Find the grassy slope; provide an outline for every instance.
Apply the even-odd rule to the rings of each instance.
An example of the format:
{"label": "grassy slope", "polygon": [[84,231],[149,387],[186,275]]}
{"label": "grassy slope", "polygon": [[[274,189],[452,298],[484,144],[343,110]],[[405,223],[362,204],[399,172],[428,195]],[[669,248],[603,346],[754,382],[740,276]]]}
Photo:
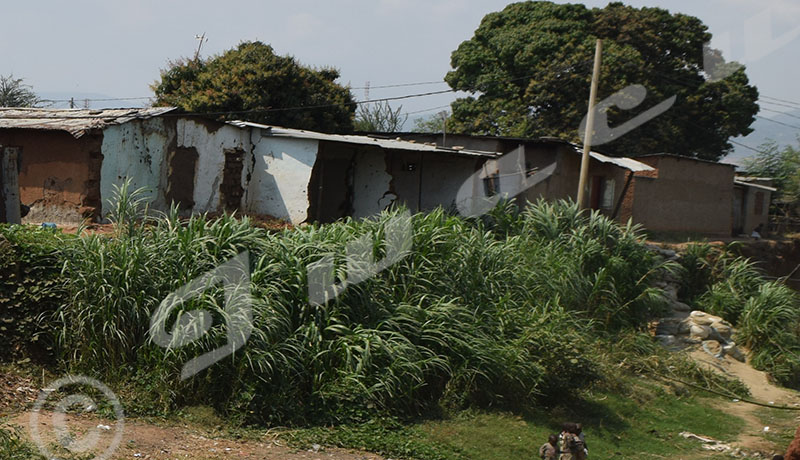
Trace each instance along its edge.
{"label": "grassy slope", "polygon": [[718,410],[719,400],[705,398],[680,391],[678,396],[672,389],[642,378],[630,378],[625,392],[607,390],[582,393],[580,398],[547,410],[541,409],[523,415],[491,411],[468,411],[439,420],[423,421],[417,424],[388,430],[390,434],[374,426],[340,427],[333,429],[318,428],[294,431],[291,437],[297,445],[305,447],[314,443],[367,449],[381,452],[390,457],[411,457],[429,459],[519,460],[536,458],[536,451],[550,433],[557,432],[561,423],[568,420],[580,421],[584,424],[591,459],[621,458],[711,458],[711,454],[702,448],[699,443],[682,438],[678,433],[685,431],[707,436],[726,442],[734,440],[745,424],[742,420]]}

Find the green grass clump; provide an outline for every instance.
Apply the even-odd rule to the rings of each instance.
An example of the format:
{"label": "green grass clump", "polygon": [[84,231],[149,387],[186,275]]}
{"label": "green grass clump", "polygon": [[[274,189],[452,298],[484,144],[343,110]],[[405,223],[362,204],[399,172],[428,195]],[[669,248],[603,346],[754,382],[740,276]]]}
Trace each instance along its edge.
{"label": "green grass clump", "polygon": [[[308,303],[307,267],[327,255],[336,259],[338,280],[345,279],[344,250],[348,242],[368,234],[377,260],[387,251],[382,239],[387,224],[400,210],[365,220],[348,219],[328,225],[314,225],[276,234],[252,227],[247,219],[194,217],[180,220],[176,210],[161,217],[144,217],[138,206],[120,205],[114,220],[119,223],[115,237],[86,235],[63,247],[64,273],[69,280],[69,300],[54,314],[61,360],[72,370],[89,373],[122,385],[145,381],[148,391],[159,399],[143,398],[143,411],[165,411],[178,406],[210,403],[220,412],[256,422],[279,424],[361,421],[382,413],[407,418],[444,408],[532,406],[552,395],[572,392],[599,378],[600,368],[592,357],[595,338],[640,326],[661,303],[659,292],[647,286],[660,263],[641,242],[638,226],[620,226],[597,213],[582,213],[574,203],[535,203],[521,212],[506,204],[482,219],[463,219],[439,210],[412,217],[413,248],[407,257],[373,277],[348,288],[342,295],[322,306]],[[190,380],[178,379],[183,362],[226,344],[222,287],[215,286],[177,308],[181,311],[207,310],[217,321],[203,338],[185,347],[166,350],[152,343],[148,333],[152,314],[167,294],[246,249],[250,253],[254,330],[245,347]],[[119,192],[128,203],[138,203],[137,193]]]}
{"label": "green grass clump", "polygon": [[38,449],[32,444],[27,442],[21,438],[19,427],[9,426],[4,426],[0,425],[0,459],[7,460],[44,460],[44,457],[40,455]]}

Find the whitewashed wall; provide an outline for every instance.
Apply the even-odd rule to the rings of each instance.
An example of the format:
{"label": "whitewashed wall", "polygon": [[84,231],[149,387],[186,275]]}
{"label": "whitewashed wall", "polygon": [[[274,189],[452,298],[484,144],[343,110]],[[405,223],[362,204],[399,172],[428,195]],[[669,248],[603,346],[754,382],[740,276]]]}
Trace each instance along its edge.
{"label": "whitewashed wall", "polygon": [[244,207],[249,213],[265,214],[298,224],[307,220],[309,203],[308,188],[314,164],[317,157],[319,142],[315,140],[272,137],[262,137],[260,129],[252,128],[251,139],[253,146],[251,156],[245,156],[245,172],[252,166],[249,183],[245,183]]}
{"label": "whitewashed wall", "polygon": [[165,165],[169,145],[175,134],[174,129],[162,118],[153,118],[146,120],[136,120],[126,123],[109,127],[104,130],[101,151],[103,155],[101,170],[101,185],[102,215],[106,215],[113,205],[109,203],[114,195],[114,186],[120,186],[125,178],[131,178],[131,189],[146,188],[153,201],[151,206],[156,209],[167,209],[163,192],[166,188],[168,171]]}

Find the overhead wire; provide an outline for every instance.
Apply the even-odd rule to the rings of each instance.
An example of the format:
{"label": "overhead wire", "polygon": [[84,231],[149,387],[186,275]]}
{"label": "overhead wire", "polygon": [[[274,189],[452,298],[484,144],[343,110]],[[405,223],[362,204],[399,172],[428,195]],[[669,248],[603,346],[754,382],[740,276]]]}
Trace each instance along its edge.
{"label": "overhead wire", "polygon": [[[260,113],[270,113],[288,111],[306,110],[366,104],[378,102],[384,102],[458,92],[463,90],[450,88],[450,89],[374,99],[339,103],[277,108],[272,107],[256,109],[226,111],[200,112],[165,113],[164,116],[193,116],[226,115]],[[518,77],[490,83],[494,84],[501,84],[526,79],[530,79],[547,72],[560,72],[579,68],[586,63],[592,63],[591,59],[577,64],[572,64],[555,69],[546,69],[535,74]],[[95,115],[83,115],[77,114],[73,116],[64,116],[58,118],[79,119],[108,118],[108,115],[99,114]],[[54,117],[46,116],[39,117],[28,115],[14,117],[3,117],[8,119],[12,118],[31,119],[49,119]],[[130,100],[143,98],[107,98],[107,100]],[[487,89],[485,84],[483,87],[476,88],[473,92],[481,92]],[[48,102],[69,102],[69,100],[51,100]]]}

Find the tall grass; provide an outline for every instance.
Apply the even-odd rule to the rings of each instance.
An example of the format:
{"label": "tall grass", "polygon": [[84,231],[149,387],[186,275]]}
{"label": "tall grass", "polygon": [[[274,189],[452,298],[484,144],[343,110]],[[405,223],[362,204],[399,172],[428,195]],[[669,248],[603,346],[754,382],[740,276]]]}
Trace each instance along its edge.
{"label": "tall grass", "polygon": [[705,244],[691,245],[680,261],[685,268],[683,286],[693,286],[686,293],[692,292],[695,296],[688,299],[696,308],[721,316],[737,327],[738,331],[734,339],[751,351],[751,364],[759,369],[767,371],[781,384],[800,389],[800,300],[796,292],[784,284],[765,280],[760,270],[750,260],[734,255],[735,247],[715,249]]}
{"label": "tall grass", "polygon": [[[380,235],[387,222],[403,210],[384,213],[375,219],[342,221],[328,225],[312,225],[276,234],[251,226],[247,220],[226,216],[211,220],[199,215],[182,221],[175,210],[134,225],[130,216],[142,216],[138,203],[119,205],[122,230],[113,238],[88,234],[63,249],[70,298],[56,314],[60,357],[69,367],[121,383],[139,381],[163,396],[158,403],[168,406],[203,402],[250,420],[282,424],[360,419],[379,412],[411,417],[441,407],[519,407],[536,403],[541,397],[562,396],[598,378],[593,338],[639,326],[662,303],[658,292],[647,286],[659,263],[641,243],[638,226],[619,226],[596,213],[582,213],[573,202],[538,203],[520,212],[507,203],[482,219],[462,219],[440,210],[413,216],[413,249],[410,255],[372,278],[347,288],[342,295],[322,306],[308,303],[307,266],[329,254],[335,257],[339,279],[345,278],[344,249],[348,240],[372,233],[374,254],[378,259],[386,252]],[[254,331],[245,347],[190,380],[179,380],[181,366],[188,360],[226,343],[222,287],[217,286],[179,306],[180,311],[208,310],[215,319],[215,326],[199,340],[183,348],[164,350],[149,340],[150,317],[167,294],[246,249],[250,254]],[[122,190],[120,197],[134,203],[135,193]]]}

